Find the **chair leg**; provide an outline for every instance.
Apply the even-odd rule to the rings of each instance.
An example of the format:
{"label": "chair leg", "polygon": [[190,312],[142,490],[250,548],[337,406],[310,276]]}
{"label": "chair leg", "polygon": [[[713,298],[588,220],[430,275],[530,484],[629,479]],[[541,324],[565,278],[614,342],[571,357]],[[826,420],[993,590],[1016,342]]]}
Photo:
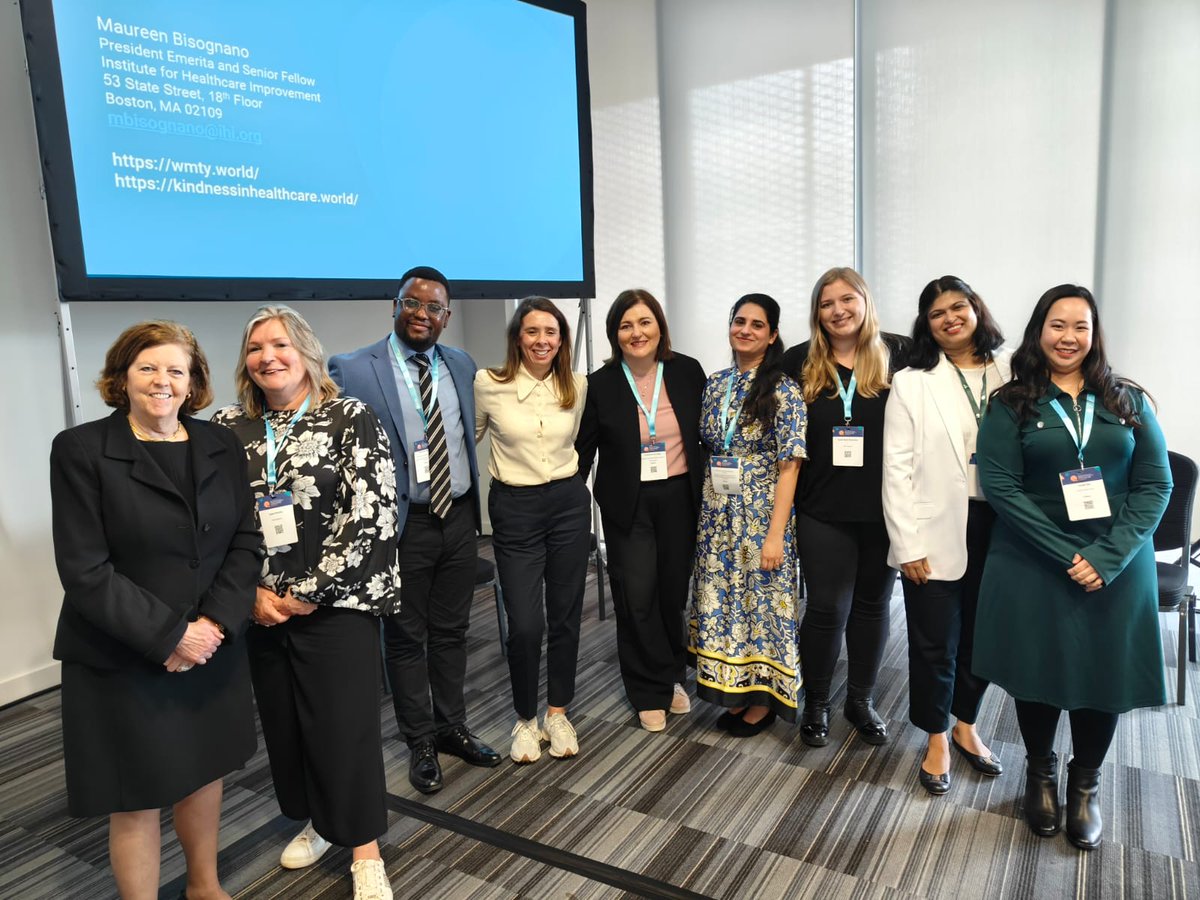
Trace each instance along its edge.
{"label": "chair leg", "polygon": [[379,622],[381,657],[381,676],[383,693],[386,695],[391,695],[391,688],[388,675],[386,646],[382,618]]}
{"label": "chair leg", "polygon": [[1196,632],[1196,608],[1197,598],[1193,590],[1184,599],[1187,609],[1187,628],[1189,651],[1189,658],[1192,663],[1197,662]]}
{"label": "chair leg", "polygon": [[508,632],[507,617],[500,583],[497,577],[492,584],[494,592],[495,603],[498,623],[498,630],[502,656],[507,657],[507,646]]}
{"label": "chair leg", "polygon": [[604,585],[605,575],[605,568],[603,559],[599,546],[595,551],[595,562],[597,577],[598,599],[598,611],[599,619],[603,621],[606,617],[605,604],[605,589]]}
{"label": "chair leg", "polygon": [[1187,613],[1188,598],[1185,597],[1179,607],[1179,620],[1178,625],[1179,633],[1177,655],[1177,705],[1184,706],[1186,701],[1187,649],[1189,627]]}

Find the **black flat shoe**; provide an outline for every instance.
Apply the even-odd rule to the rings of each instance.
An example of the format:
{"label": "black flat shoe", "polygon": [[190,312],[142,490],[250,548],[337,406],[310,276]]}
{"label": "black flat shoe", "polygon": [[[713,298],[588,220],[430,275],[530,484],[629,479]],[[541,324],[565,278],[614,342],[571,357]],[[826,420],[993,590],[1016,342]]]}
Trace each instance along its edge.
{"label": "black flat shoe", "polygon": [[950,788],[950,777],[949,772],[942,774],[932,774],[919,767],[918,772],[918,779],[921,786],[930,794],[936,796],[940,796],[946,794]]}
{"label": "black flat shoe", "polygon": [[737,714],[727,710],[720,715],[715,722],[715,726],[721,730],[728,731],[737,723],[741,722],[745,709]]}
{"label": "black flat shoe", "polygon": [[872,745],[883,745],[888,739],[886,724],[873,707],[873,702],[871,698],[847,698],[844,708],[844,714],[846,718],[856,729],[861,739]]}
{"label": "black flat shoe", "polygon": [[436,748],[438,752],[456,756],[471,765],[483,767],[493,767],[501,763],[501,757],[495,750],[471,734],[465,725],[459,724],[445,732],[438,734],[436,738]]}
{"label": "black flat shoe", "polygon": [[443,785],[442,773],[437,757],[437,750],[433,738],[424,738],[410,745],[410,756],[409,779],[413,787],[418,791],[425,794],[431,794],[441,789]]}
{"label": "black flat shoe", "polygon": [[997,777],[1003,774],[1003,768],[998,758],[993,754],[986,757],[971,753],[956,741],[951,734],[950,742],[956,751],[964,757],[973,768],[982,774],[992,777]]}
{"label": "black flat shoe", "polygon": [[801,740],[808,746],[820,747],[828,744],[830,706],[827,701],[810,701],[806,700],[801,718]]}
{"label": "black flat shoe", "polygon": [[774,723],[777,717],[776,713],[772,710],[767,712],[759,721],[752,723],[740,718],[729,727],[729,735],[737,737],[751,737],[760,733]]}

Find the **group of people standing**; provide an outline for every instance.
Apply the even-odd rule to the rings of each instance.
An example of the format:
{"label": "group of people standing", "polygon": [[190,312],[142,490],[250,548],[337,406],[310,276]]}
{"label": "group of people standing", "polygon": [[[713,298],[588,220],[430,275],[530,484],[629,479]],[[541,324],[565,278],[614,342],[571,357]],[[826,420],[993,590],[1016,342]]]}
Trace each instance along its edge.
{"label": "group of people standing", "polygon": [[[830,269],[813,286],[809,340],[786,351],[774,298],[747,293],[730,309],[731,366],[706,377],[699,362],[674,350],[662,306],[645,290],[623,291],[605,319],[612,356],[585,380],[572,367],[569,323],[551,301],[527,297],[510,320],[504,364],[479,371],[467,353],[438,341],[451,314],[448,279],[421,266],[403,275],[387,338],[327,361],[309,325],[289,307],[263,306],[245,326],[236,374],[238,401],[206,422],[193,416],[213,398],[205,357],[187,328],[163,321],[131,326],[109,350],[98,386],[113,415],[60,433],[50,454],[56,554],[65,594],[54,654],[63,661],[64,744],[70,813],[109,816],[111,864],[122,898],[158,895],[159,809],[170,805],[188,864],[188,898],[224,897],[215,868],[222,779],[255,751],[251,682],[282,813],[307,824],[281,853],[283,867],[311,866],[333,845],[350,848],[356,899],[392,897],[377,839],[388,827],[379,713],[380,625],[399,732],[410,748],[409,782],[424,794],[442,788],[441,753],[484,767],[502,759],[466,725],[466,642],[481,517],[477,442],[490,435],[488,514],[508,618],[507,654],[515,716],[508,756],[518,764],[577,755],[580,740],[571,721],[593,496],[601,509],[617,623],[618,660],[626,693],[645,731],[662,732],[670,715],[690,712],[687,664],[695,666],[695,696],[721,708],[716,727],[749,738],[781,719],[798,723],[804,744],[828,744],[835,666],[844,638],[848,662],[843,714],[864,742],[884,744],[889,732],[874,703],[897,569],[901,570],[909,637],[910,721],[929,735],[917,780],[933,795],[949,791],[951,747],[983,775],[1000,775],[1002,766],[974,727],[986,686],[993,681],[1013,695],[1027,752],[1026,821],[1038,835],[1058,832],[1062,820],[1054,737],[1061,710],[1069,710],[1074,748],[1065,798],[1067,838],[1086,850],[1100,844],[1099,773],[1120,712],[1165,701],[1151,536],[1171,489],[1162,436],[1145,392],[1109,369],[1095,302],[1086,288],[1064,284],[1040,298],[1017,351],[1009,352],[983,300],[960,278],[940,277],[922,291],[911,338],[882,333],[868,286],[853,269]],[[538,694],[544,640],[548,695]]]}

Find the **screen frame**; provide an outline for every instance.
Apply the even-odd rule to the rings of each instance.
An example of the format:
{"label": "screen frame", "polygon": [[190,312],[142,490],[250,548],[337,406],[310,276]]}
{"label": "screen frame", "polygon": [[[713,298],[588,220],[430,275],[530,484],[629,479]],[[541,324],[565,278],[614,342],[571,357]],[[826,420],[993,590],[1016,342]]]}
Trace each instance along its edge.
{"label": "screen frame", "polygon": [[[39,153],[59,295],[61,301],[232,301],[371,300],[396,298],[399,276],[412,265],[422,264],[423,260],[398,260],[396,279],[348,279],[137,276],[133,277],[94,277],[87,274],[52,0],[20,0],[20,4]],[[464,299],[508,299],[536,295],[562,299],[595,297],[593,157],[587,48],[586,7],[583,0],[511,0],[573,17],[574,27],[579,158],[582,278],[578,281],[506,280],[450,280],[452,297]],[[459,134],[454,139],[472,139],[471,134]]]}

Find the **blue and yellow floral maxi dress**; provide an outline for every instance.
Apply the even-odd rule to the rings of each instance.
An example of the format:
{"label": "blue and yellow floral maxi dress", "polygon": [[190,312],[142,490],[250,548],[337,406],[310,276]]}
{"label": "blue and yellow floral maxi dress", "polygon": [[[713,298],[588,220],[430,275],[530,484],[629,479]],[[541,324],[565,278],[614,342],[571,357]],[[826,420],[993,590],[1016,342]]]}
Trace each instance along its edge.
{"label": "blue and yellow floral maxi dress", "polygon": [[739,420],[727,451],[721,409],[731,377],[734,381],[729,410],[737,416],[757,370],[741,373],[730,367],[708,377],[702,401],[700,437],[713,455],[738,456],[741,468],[741,494],[727,496],[714,491],[710,469],[705,476],[699,520],[692,600],[689,612],[689,652],[695,660],[697,693],[701,699],[728,708],[750,705],[766,705],[786,720],[793,723],[802,694],[795,617],[797,567],[793,515],[787,517],[782,564],[772,572],[760,569],[761,553],[772,513],[780,460],[805,458],[806,411],[798,384],[785,376],[776,387],[777,411],[771,428]]}

